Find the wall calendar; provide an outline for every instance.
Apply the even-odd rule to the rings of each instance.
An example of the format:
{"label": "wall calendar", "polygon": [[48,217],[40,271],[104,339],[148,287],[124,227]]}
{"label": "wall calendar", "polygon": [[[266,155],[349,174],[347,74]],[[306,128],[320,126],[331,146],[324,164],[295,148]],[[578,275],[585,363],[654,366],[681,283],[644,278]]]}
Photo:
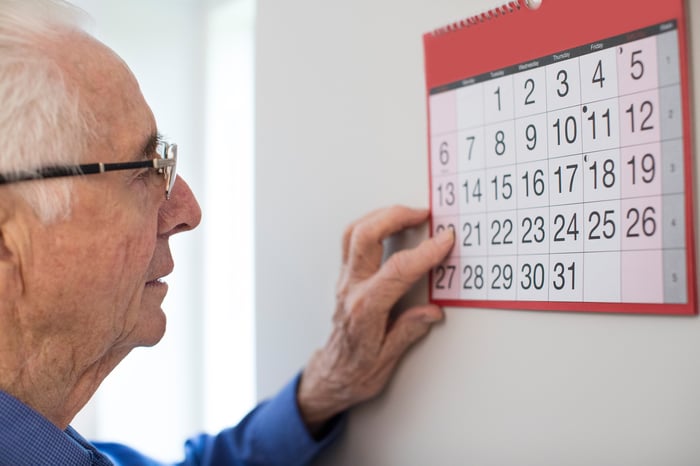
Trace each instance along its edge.
{"label": "wall calendar", "polygon": [[429,127],[429,160],[433,235],[446,227],[455,230],[456,243],[447,260],[431,272],[431,300],[442,305],[540,310],[672,314],[696,314],[696,294],[690,117],[684,4],[681,0],[658,2],[640,7],[638,1],[544,0],[538,9],[521,0],[424,35]]}

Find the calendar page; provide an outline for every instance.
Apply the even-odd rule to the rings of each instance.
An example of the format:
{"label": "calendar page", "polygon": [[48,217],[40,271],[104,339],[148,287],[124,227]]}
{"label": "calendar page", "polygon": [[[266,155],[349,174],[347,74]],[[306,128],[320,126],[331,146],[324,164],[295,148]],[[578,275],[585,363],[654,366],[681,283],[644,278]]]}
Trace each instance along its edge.
{"label": "calendar page", "polygon": [[[511,5],[441,31],[426,36],[426,72],[428,87],[432,229],[434,235],[446,227],[455,231],[456,243],[447,260],[431,272],[431,299],[439,304],[524,309],[676,314],[696,314],[693,218],[687,80],[682,2],[675,2],[680,10],[626,21],[608,20],[608,25],[578,21],[577,9],[601,2],[548,1],[539,10],[525,11],[525,2]],[[539,23],[551,24],[559,14],[571,30],[529,41]],[[516,26],[500,28],[497,42],[488,33],[509,21]],[[429,41],[442,41],[450,44],[440,49]],[[634,9],[623,14],[633,17]]]}

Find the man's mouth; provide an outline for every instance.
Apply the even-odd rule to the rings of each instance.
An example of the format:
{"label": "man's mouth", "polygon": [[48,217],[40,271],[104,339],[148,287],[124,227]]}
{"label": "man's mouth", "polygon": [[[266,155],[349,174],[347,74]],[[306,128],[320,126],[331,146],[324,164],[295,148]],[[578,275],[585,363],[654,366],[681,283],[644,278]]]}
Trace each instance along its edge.
{"label": "man's mouth", "polygon": [[156,280],[153,280],[146,282],[145,286],[148,287],[155,287],[159,286],[168,285],[163,280],[159,279],[154,279]]}
{"label": "man's mouth", "polygon": [[170,274],[173,270],[172,264],[168,267],[166,267],[159,271],[159,273],[155,274],[155,278],[148,280],[145,284],[146,287],[152,287],[167,286],[167,284],[163,279]]}

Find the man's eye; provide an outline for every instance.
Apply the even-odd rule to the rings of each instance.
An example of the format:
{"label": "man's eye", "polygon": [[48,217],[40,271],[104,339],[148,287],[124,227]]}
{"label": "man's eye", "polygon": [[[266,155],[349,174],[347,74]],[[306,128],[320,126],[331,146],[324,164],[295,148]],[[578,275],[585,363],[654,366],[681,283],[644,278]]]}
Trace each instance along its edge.
{"label": "man's eye", "polygon": [[145,169],[138,172],[136,177],[140,179],[144,179],[148,178],[151,173],[151,170],[149,169]]}

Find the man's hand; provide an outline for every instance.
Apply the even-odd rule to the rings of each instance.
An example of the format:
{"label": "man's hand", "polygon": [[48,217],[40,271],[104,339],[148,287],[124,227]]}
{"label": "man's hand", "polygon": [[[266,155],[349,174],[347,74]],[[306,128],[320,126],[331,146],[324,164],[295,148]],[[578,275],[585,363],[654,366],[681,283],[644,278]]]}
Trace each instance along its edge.
{"label": "man's hand", "polygon": [[334,327],[326,346],[314,354],[304,371],[298,393],[298,401],[302,415],[311,432],[315,432],[327,421],[340,412],[381,392],[391,376],[399,360],[411,345],[425,335],[434,323],[444,319],[443,311],[436,305],[420,305],[404,311],[394,320],[390,319],[390,312],[395,303],[425,274],[444,259],[454,243],[454,234],[449,228],[435,237],[424,241],[414,249],[399,251],[382,264],[384,239],[406,228],[418,226],[427,220],[429,212],[399,206],[375,211],[349,226],[343,237],[343,263],[337,290],[337,305],[333,319]]}

